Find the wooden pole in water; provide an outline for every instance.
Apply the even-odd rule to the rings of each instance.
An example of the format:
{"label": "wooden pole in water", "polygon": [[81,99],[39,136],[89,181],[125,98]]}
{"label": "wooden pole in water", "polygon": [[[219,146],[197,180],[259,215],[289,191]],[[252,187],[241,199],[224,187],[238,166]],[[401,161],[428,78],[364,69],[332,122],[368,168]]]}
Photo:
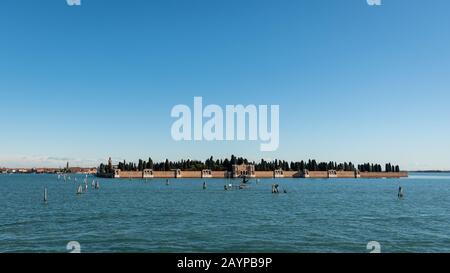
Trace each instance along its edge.
{"label": "wooden pole in water", "polygon": [[48,199],[47,187],[46,189],[45,187],[44,192],[44,202],[47,203]]}

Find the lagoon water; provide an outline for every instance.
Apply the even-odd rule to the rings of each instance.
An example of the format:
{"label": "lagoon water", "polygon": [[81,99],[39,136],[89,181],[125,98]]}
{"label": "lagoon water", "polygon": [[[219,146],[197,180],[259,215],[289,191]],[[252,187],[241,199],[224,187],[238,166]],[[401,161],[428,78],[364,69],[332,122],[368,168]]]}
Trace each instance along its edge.
{"label": "lagoon water", "polygon": [[[207,180],[207,190],[202,189],[204,179],[170,179],[170,185],[166,185],[165,179],[141,180],[117,180],[99,179],[101,189],[95,190],[90,187],[94,177],[89,177],[89,190],[84,194],[76,196],[77,186],[82,183],[84,176],[78,174],[76,183],[73,175],[71,181],[58,180],[56,175],[0,175],[0,252],[68,252],[66,246],[69,241],[80,242],[82,252],[363,252],[369,252],[366,247],[369,241],[380,242],[382,252],[450,252],[450,174],[425,174],[411,173],[408,179],[281,179],[253,180],[250,189],[224,191],[224,185],[234,180]],[[271,194],[272,183],[277,183],[289,193]],[[397,190],[400,185],[404,188],[405,197],[402,201],[397,198]],[[48,204],[43,204],[44,187],[48,187]]]}

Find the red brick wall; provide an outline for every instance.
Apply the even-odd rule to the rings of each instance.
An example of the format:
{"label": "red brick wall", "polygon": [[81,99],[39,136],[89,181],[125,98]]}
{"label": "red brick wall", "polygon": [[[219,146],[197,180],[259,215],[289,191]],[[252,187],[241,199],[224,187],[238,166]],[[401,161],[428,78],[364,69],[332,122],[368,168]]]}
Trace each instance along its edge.
{"label": "red brick wall", "polygon": [[154,178],[175,178],[175,172],[173,171],[154,171]]}
{"label": "red brick wall", "polygon": [[408,173],[406,172],[375,172],[377,173],[371,172],[361,172],[361,178],[395,178],[408,177]]}
{"label": "red brick wall", "polygon": [[143,177],[142,172],[143,171],[121,171],[120,174],[120,178],[141,178]]}
{"label": "red brick wall", "polygon": [[183,171],[181,172],[182,178],[201,178],[201,173],[203,172],[199,171]]}
{"label": "red brick wall", "polygon": [[337,177],[340,178],[355,178],[355,173],[352,171],[338,171],[337,173]]}
{"label": "red brick wall", "polygon": [[273,178],[273,171],[255,171],[255,174],[256,178]]}
{"label": "red brick wall", "polygon": [[212,177],[215,178],[226,178],[226,171],[212,171]]}
{"label": "red brick wall", "polygon": [[310,178],[328,178],[328,172],[326,171],[311,171],[309,172]]}

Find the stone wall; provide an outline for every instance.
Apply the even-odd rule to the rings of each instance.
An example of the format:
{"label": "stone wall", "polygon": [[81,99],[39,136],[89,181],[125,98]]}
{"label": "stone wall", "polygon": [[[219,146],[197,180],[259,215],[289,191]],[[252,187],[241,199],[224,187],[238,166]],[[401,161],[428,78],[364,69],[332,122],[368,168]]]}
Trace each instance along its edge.
{"label": "stone wall", "polygon": [[[395,178],[408,177],[408,172],[362,172],[360,178]],[[143,179],[143,171],[120,171],[120,177],[115,178],[132,179]],[[170,171],[153,171],[153,178],[176,178],[175,169]],[[202,178],[202,171],[181,171],[181,178]],[[274,178],[274,171],[255,171],[255,178],[259,178],[263,179],[268,178]],[[310,178],[328,178],[328,171],[309,171]],[[337,178],[355,178],[355,172],[351,171],[337,171]],[[230,174],[226,171],[211,171],[212,178],[226,178]],[[300,178],[300,173],[296,171],[284,171],[283,174],[284,178]],[[113,178],[113,174],[97,174],[97,176],[107,178]]]}
{"label": "stone wall", "polygon": [[300,172],[294,171],[284,171],[284,177],[287,178],[298,178],[300,174],[298,173]]}
{"label": "stone wall", "polygon": [[175,171],[154,171],[154,178],[175,178]]}
{"label": "stone wall", "polygon": [[212,177],[215,178],[227,178],[228,176],[228,172],[226,171],[212,171]]}
{"label": "stone wall", "polygon": [[328,172],[326,171],[311,171],[309,172],[310,178],[328,178]]}
{"label": "stone wall", "polygon": [[142,178],[143,176],[143,172],[141,171],[121,171],[120,174],[120,178]]}
{"label": "stone wall", "polygon": [[255,174],[256,178],[273,178],[274,176],[274,172],[272,171],[256,171]]}
{"label": "stone wall", "polygon": [[371,172],[361,172],[361,178],[399,178],[408,177],[408,172],[375,172],[377,173]]}
{"label": "stone wall", "polygon": [[185,178],[202,178],[202,172],[200,171],[182,171],[182,177]]}
{"label": "stone wall", "polygon": [[338,171],[337,173],[337,177],[340,178],[355,178],[355,172],[353,171]]}

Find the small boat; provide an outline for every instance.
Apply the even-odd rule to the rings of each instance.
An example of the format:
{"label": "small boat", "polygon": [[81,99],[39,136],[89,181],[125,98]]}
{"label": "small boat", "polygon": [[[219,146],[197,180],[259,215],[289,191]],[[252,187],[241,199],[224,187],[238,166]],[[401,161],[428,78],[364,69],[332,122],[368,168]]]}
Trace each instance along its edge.
{"label": "small boat", "polygon": [[249,189],[250,187],[250,185],[242,183],[237,187],[240,189]]}
{"label": "small boat", "polygon": [[203,183],[203,189],[205,190],[207,187],[205,180]]}
{"label": "small boat", "polygon": [[98,180],[97,182],[96,180],[95,189],[99,189],[100,187]]}
{"label": "small boat", "polygon": [[249,183],[249,180],[247,176],[243,176],[242,179],[243,177],[242,184],[246,184]]}
{"label": "small boat", "polygon": [[169,181],[170,180],[166,179],[166,185],[169,185]]}
{"label": "small boat", "polygon": [[83,193],[83,190],[81,185],[80,184],[77,190],[76,194],[79,195]]}
{"label": "small boat", "polygon": [[91,184],[91,187],[94,188],[95,188],[95,184],[96,186],[95,181],[94,179]]}

